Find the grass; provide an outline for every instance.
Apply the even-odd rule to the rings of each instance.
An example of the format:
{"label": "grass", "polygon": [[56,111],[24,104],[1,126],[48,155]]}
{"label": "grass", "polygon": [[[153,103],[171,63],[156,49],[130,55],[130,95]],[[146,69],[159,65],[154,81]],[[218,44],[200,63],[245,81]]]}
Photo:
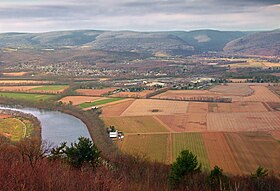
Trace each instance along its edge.
{"label": "grass", "polygon": [[122,131],[125,133],[142,133],[161,132],[168,132],[168,130],[155,119],[153,117],[149,116],[143,116],[139,117],[111,117],[103,118],[103,122],[104,121],[106,126],[114,125],[117,129]]}
{"label": "grass", "polygon": [[167,158],[167,153],[168,135],[162,135],[158,134],[152,135],[145,135],[141,134],[143,135],[131,135],[125,136],[124,140],[122,141],[118,141],[117,143],[121,150],[129,154],[136,155],[145,156],[149,159],[153,161],[163,162],[166,163],[168,156]]}
{"label": "grass", "polygon": [[0,96],[9,98],[22,100],[35,101],[46,100],[54,97],[54,95],[38,94],[19,93],[12,93],[4,92],[0,92]]}
{"label": "grass", "polygon": [[47,85],[45,86],[38,87],[31,89],[34,90],[49,91],[58,91],[63,90],[69,87],[68,85]]}
{"label": "grass", "polygon": [[28,127],[20,120],[16,118],[7,118],[5,119],[0,119],[0,133],[9,138],[13,141],[18,141],[26,135],[26,132]]}
{"label": "grass", "polygon": [[93,102],[85,103],[80,104],[79,107],[83,108],[87,108],[89,107],[101,105],[113,102],[124,99],[125,98],[106,98],[108,99],[98,100]]}
{"label": "grass", "polygon": [[175,133],[177,134],[172,134],[172,153],[173,161],[175,161],[177,157],[180,153],[183,150],[187,149],[196,155],[198,160],[202,165],[202,169],[209,170],[210,170],[210,166],[208,158],[206,149],[204,145],[203,139],[200,133]]}

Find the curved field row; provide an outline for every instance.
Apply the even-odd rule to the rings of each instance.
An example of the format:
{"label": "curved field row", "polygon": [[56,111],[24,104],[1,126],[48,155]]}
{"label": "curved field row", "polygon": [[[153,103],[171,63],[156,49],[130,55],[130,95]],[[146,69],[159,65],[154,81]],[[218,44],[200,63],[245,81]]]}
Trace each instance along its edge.
{"label": "curved field row", "polygon": [[254,91],[254,93],[252,95],[235,100],[238,101],[250,101],[267,102],[279,102],[280,100],[280,98],[268,89],[267,87],[263,86],[251,86],[251,87]]}
{"label": "curved field row", "polygon": [[224,95],[244,96],[252,95],[251,94],[255,91],[246,84],[229,84],[231,83],[223,85],[218,85],[210,89],[209,91],[217,93]]}
{"label": "curved field row", "polygon": [[143,133],[162,132],[169,132],[164,126],[160,124],[157,120],[150,116],[141,116],[139,117],[109,117],[103,118],[103,122],[104,121],[106,126],[110,126],[111,125],[115,126],[115,128],[124,132],[125,133]]}
{"label": "curved field row", "polygon": [[207,130],[210,131],[229,131],[233,132],[240,131],[253,131],[274,130],[280,130],[280,113],[278,112],[258,112],[256,113],[252,112],[250,113],[209,113],[207,117]]}
{"label": "curved field row", "polygon": [[200,133],[176,133],[172,134],[172,157],[174,162],[182,150],[188,149],[189,150],[196,155],[198,160],[202,165],[202,169],[209,170],[210,168],[210,166],[208,158],[206,149],[204,143],[203,139]]}
{"label": "curved field row", "polygon": [[269,135],[262,133],[226,133],[226,138],[228,143],[237,162],[242,172],[248,174],[255,171],[259,165],[279,173],[280,171],[280,144],[276,141]]}
{"label": "curved field row", "polygon": [[241,171],[228,144],[223,133],[202,133],[202,136],[204,141],[208,156],[208,158],[212,168],[216,165],[223,169],[225,173],[237,174],[241,174]]}
{"label": "curved field row", "polygon": [[167,145],[169,145],[168,138],[169,135],[165,134],[158,134],[160,135],[154,134],[156,135],[127,135],[123,141],[118,141],[117,144],[123,152],[134,155],[139,156],[144,156],[153,161],[164,162],[162,163],[167,163],[169,162],[169,158],[167,149]]}

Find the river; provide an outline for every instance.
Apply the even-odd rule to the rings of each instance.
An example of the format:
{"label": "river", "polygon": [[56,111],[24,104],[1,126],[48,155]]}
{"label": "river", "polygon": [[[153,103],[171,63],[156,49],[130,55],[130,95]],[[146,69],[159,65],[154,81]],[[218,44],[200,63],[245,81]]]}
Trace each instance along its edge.
{"label": "river", "polygon": [[19,111],[25,113],[29,113],[38,118],[38,119],[41,123],[41,138],[51,144],[58,145],[63,142],[67,142],[67,146],[68,145],[72,142],[76,142],[78,138],[78,137],[82,136],[87,137],[91,139],[90,135],[86,126],[81,120],[73,116],[58,111],[38,110],[40,109],[30,108],[12,108],[4,106],[0,106],[0,109],[7,109]]}

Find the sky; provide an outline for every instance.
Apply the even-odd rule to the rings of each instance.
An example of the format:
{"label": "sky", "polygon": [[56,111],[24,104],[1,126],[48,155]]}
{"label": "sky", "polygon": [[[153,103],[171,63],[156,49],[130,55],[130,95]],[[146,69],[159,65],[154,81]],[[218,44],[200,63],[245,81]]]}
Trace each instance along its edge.
{"label": "sky", "polygon": [[66,30],[95,29],[98,30],[123,30],[146,31],[162,31],[183,30],[187,31],[201,29],[232,30],[270,30],[280,28],[280,0],[0,0],[0,32],[40,32]]}

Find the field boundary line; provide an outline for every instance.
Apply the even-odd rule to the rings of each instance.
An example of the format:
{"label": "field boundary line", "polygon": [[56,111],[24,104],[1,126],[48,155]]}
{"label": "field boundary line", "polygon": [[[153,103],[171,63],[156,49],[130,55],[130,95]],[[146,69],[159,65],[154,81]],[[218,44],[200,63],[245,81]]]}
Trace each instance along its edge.
{"label": "field boundary line", "polygon": [[174,132],[176,132],[172,129],[158,118],[157,116],[151,116],[162,125],[168,130],[173,133]]}

